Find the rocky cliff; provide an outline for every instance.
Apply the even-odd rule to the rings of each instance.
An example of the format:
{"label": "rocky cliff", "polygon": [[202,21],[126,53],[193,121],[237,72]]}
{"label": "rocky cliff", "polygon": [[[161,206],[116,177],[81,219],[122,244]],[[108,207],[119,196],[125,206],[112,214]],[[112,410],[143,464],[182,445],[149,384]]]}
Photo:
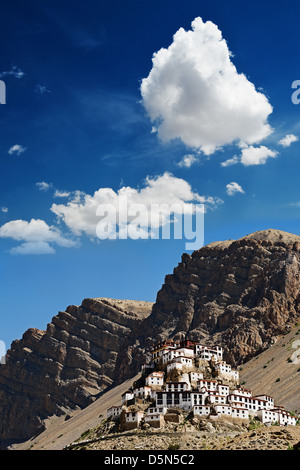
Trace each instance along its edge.
{"label": "rocky cliff", "polygon": [[136,328],[151,311],[152,303],[147,302],[119,300],[101,298],[99,299],[85,299],[80,306],[69,306],[65,312],[59,312],[48,325],[46,331],[30,329],[24,333],[22,339],[13,342],[6,358],[6,364],[0,366],[0,439],[2,447],[11,442],[24,440],[44,430],[46,418],[52,415],[59,415],[77,407],[83,408],[93,401],[98,394],[111,385],[117,357],[122,351],[122,343],[125,337]]}
{"label": "rocky cliff", "polygon": [[158,294],[150,316],[145,320],[138,331],[128,337],[127,357],[119,356],[120,363],[118,369],[125,372],[121,379],[128,374],[130,368],[136,372],[144,350],[150,348],[154,341],[168,337],[183,339],[186,335],[191,339],[199,339],[209,344],[221,344],[225,350],[225,359],[234,366],[241,364],[266,349],[299,318],[300,286],[299,282],[300,266],[300,236],[274,230],[265,230],[244,237],[236,241],[232,240],[212,243],[192,253],[192,255],[184,254],[181,261],[171,274],[166,276],[164,284]]}
{"label": "rocky cliff", "polygon": [[14,440],[25,440],[44,429],[46,418],[54,414],[65,413],[77,407],[83,408],[112,384],[117,384],[136,374],[154,342],[169,337],[199,339],[209,344],[219,344],[223,346],[226,360],[233,365],[241,364],[269,347],[299,319],[300,289],[299,285],[300,237],[275,230],[265,230],[240,239],[212,243],[189,255],[185,253],[173,273],[167,276],[154,304],[135,301],[121,301],[109,299],[85,299],[81,306],[71,306],[53,318],[46,331],[32,329],[27,331],[21,340],[13,342],[5,365],[0,365],[0,440],[4,443]]}

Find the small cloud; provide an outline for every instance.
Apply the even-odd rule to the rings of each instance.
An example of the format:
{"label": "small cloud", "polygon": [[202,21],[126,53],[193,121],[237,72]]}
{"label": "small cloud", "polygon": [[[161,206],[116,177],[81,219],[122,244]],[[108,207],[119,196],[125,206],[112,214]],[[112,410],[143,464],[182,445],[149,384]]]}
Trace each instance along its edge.
{"label": "small cloud", "polygon": [[5,224],[0,227],[0,238],[10,238],[21,243],[9,250],[11,254],[49,254],[56,253],[52,245],[54,244],[66,248],[78,246],[78,242],[65,237],[58,228],[48,225],[45,221],[38,219],[32,219],[28,222],[24,220],[13,220]]}
{"label": "small cloud", "polygon": [[230,159],[227,160],[223,162],[221,162],[221,166],[224,167],[226,167],[234,165],[238,163],[239,163],[239,157],[235,155],[236,156],[234,156]]}
{"label": "small cloud", "polygon": [[47,191],[52,187],[52,183],[41,182],[37,182],[36,185],[39,190],[42,191],[46,192]]}
{"label": "small cloud", "polygon": [[265,164],[267,159],[270,158],[274,158],[276,157],[278,153],[264,146],[257,147],[253,147],[251,144],[251,146],[243,148],[242,150],[241,157],[241,163],[245,166]]}
{"label": "small cloud", "polygon": [[296,201],[298,202],[292,202],[288,204],[288,206],[293,207],[300,207],[300,201]]}
{"label": "small cloud", "polygon": [[86,35],[82,35],[78,42],[78,46],[88,51],[91,51],[96,49],[102,45],[102,42],[90,36]]}
{"label": "small cloud", "polygon": [[75,47],[82,49],[86,51],[91,52],[96,50],[103,45],[104,39],[99,34],[99,30],[96,37],[86,30],[74,25],[69,25],[68,32]]}
{"label": "small cloud", "polygon": [[226,191],[229,196],[232,196],[236,194],[237,193],[245,193],[241,186],[237,183],[236,182],[232,182],[226,185]]}
{"label": "small cloud", "polygon": [[71,193],[67,191],[64,191],[56,190],[54,194],[54,197],[61,197],[61,198],[65,197],[69,197]]}
{"label": "small cloud", "polygon": [[38,84],[37,84],[34,89],[35,93],[40,94],[51,93],[51,91],[50,90],[46,88],[46,86]]}
{"label": "small cloud", "polygon": [[19,67],[15,66],[13,66],[10,71],[4,71],[0,73],[0,78],[4,78],[6,76],[13,76],[13,77],[18,79],[22,78],[25,74]]}
{"label": "small cloud", "polygon": [[8,208],[3,206],[2,208],[1,206],[1,212],[6,213],[8,213]]}
{"label": "small cloud", "polygon": [[21,145],[15,144],[17,145],[12,146],[8,151],[9,154],[12,155],[19,155],[23,153],[24,151],[25,153],[26,148]]}
{"label": "small cloud", "polygon": [[11,248],[10,253],[14,255],[36,255],[53,254],[55,253],[55,249],[46,242],[42,241],[37,241],[35,242],[26,242],[21,244],[21,245]]}
{"label": "small cloud", "polygon": [[299,139],[298,137],[292,134],[287,134],[286,136],[281,139],[278,143],[278,144],[283,146],[284,147],[288,147],[292,144],[291,143],[298,141]]}
{"label": "small cloud", "polygon": [[183,167],[190,168],[194,162],[195,163],[198,160],[196,155],[191,154],[187,154],[189,155],[185,155],[182,159],[177,165],[180,167]]}

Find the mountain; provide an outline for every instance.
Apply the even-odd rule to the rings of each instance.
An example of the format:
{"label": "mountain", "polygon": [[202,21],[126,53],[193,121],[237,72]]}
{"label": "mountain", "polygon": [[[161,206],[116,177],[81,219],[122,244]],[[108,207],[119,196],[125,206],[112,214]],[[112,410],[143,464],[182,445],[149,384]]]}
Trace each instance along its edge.
{"label": "mountain", "polygon": [[3,447],[12,442],[26,440],[45,429],[47,419],[52,416],[67,414],[74,410],[83,409],[97,398],[101,393],[114,385],[120,384],[138,373],[153,344],[161,339],[171,338],[182,339],[186,337],[214,345],[222,345],[226,361],[235,366],[243,364],[272,346],[282,335],[286,334],[299,318],[299,288],[300,236],[270,229],[254,233],[237,240],[214,242],[190,254],[183,254],[181,261],[171,274],[167,275],[154,305],[148,302],[110,299],[85,299],[80,306],[71,306],[53,318],[46,331],[31,329],[24,333],[22,339],[13,342],[7,356],[6,364],[0,366],[0,436]]}
{"label": "mountain", "polygon": [[0,440],[2,448],[12,442],[25,440],[45,430],[45,421],[49,416],[66,414],[71,409],[83,408],[90,404],[101,392],[111,385],[117,357],[122,351],[123,338],[136,328],[151,311],[152,303],[139,301],[100,298],[98,299],[85,299],[80,306],[69,306],[65,312],[59,312],[48,325],[46,332],[32,328],[25,332],[21,340],[14,341],[7,353],[6,364],[0,366]]}
{"label": "mountain", "polygon": [[[180,439],[180,450],[205,449],[214,449],[213,444],[218,449],[240,449],[251,450],[256,449],[271,450],[286,449],[290,446],[300,441],[300,431],[299,426],[285,428],[274,426],[243,432],[243,427],[240,422],[235,427],[233,422],[225,424],[222,420],[216,420],[215,425],[215,431],[205,426],[202,435],[197,428],[197,433],[171,434],[167,433],[153,434],[142,431],[129,440],[127,433],[113,436],[106,442],[93,444],[94,448],[134,450],[138,448],[147,450],[152,449],[160,450],[169,448],[170,444],[177,445]],[[267,393],[272,396],[277,404],[284,404],[286,409],[300,413],[300,364],[295,360],[300,351],[300,344],[296,343],[300,338],[300,325],[295,325],[290,332],[279,338],[277,342],[265,351],[239,367],[240,378],[243,386],[252,390],[254,394]],[[54,416],[49,419],[45,431],[25,442],[14,446],[14,450],[60,450],[78,440],[85,440],[93,436],[93,429],[97,429],[106,414],[108,408],[120,403],[120,397],[141,376],[139,374],[117,386],[107,389],[90,405],[83,409],[73,410],[69,416]],[[225,435],[228,431],[237,436],[230,442]],[[290,433],[295,436],[291,440]],[[269,430],[273,435],[268,436]],[[244,423],[244,430],[248,427]]]}
{"label": "mountain", "polygon": [[300,286],[299,282],[300,266],[300,236],[270,229],[251,234],[238,240],[230,240],[212,243],[192,253],[182,255],[182,259],[173,272],[165,277],[165,281],[159,292],[151,313],[134,333],[127,338],[127,354],[118,358],[118,370],[125,372],[119,377],[122,381],[130,370],[136,373],[145,350],[149,349],[154,342],[169,337],[176,339],[190,338],[199,340],[214,345],[222,345],[225,351],[225,360],[234,366],[241,364],[263,351],[275,342],[278,336],[286,333],[299,317]]}

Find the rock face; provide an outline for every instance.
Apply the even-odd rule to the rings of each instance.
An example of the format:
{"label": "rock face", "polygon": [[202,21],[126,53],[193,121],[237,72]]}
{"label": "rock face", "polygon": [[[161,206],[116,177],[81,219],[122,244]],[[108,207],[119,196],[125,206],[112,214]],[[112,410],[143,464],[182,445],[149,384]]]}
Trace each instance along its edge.
{"label": "rock face", "polygon": [[[151,347],[154,341],[168,337],[180,339],[187,336],[191,339],[202,339],[204,343],[223,345],[225,352],[225,359],[234,366],[241,364],[264,350],[275,341],[277,336],[286,332],[290,324],[294,323],[299,316],[300,286],[299,282],[300,266],[300,237],[276,230],[265,230],[247,236],[236,241],[232,240],[212,243],[196,251],[192,255],[184,254],[181,261],[172,274],[165,277],[165,282],[158,294],[150,316],[145,320],[134,339],[131,335],[128,339],[127,357],[125,362],[119,355],[120,364],[118,369],[124,371],[124,377],[128,374],[129,366],[133,371],[138,369],[134,366],[141,358],[143,350]],[[133,345],[138,340],[139,344]]]}
{"label": "rock face", "polygon": [[0,439],[2,447],[11,442],[28,439],[45,428],[44,420],[54,414],[58,415],[76,407],[84,408],[103,390],[111,384],[117,356],[120,352],[123,340],[151,312],[152,302],[124,301],[102,298],[100,299],[85,299],[80,306],[69,306],[65,312],[59,312],[48,325],[46,332],[30,328],[21,339],[13,342],[7,354],[6,364],[0,366]]}
{"label": "rock face", "polygon": [[274,230],[268,230],[255,233],[235,241],[214,242],[189,255],[184,253],[182,260],[171,275],[167,275],[155,303],[106,299],[85,299],[81,306],[71,306],[53,318],[46,331],[31,329],[26,332],[21,340],[13,342],[7,356],[6,365],[0,365],[0,438],[2,446],[11,441],[26,440],[44,429],[46,418],[54,414],[65,413],[70,409],[85,407],[100,393],[112,384],[118,384],[138,373],[153,343],[166,338],[182,339],[187,336],[191,339],[199,339],[208,344],[220,344],[224,349],[226,361],[234,365],[239,365],[266,349],[299,318],[300,286],[299,282],[300,252],[300,236]]}

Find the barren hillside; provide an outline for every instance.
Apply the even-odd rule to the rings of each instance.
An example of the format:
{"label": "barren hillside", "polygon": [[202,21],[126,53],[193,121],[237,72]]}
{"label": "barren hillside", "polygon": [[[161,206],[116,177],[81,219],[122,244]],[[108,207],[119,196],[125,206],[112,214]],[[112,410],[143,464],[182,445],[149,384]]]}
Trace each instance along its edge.
{"label": "barren hillside", "polygon": [[61,450],[66,446],[81,437],[81,434],[98,425],[103,418],[106,417],[106,410],[113,405],[121,403],[121,396],[133,383],[139,377],[136,376],[131,379],[116,387],[106,392],[92,404],[82,410],[76,410],[71,413],[70,417],[66,421],[66,416],[53,416],[48,419],[46,430],[39,435],[32,438],[20,444],[13,445],[11,449],[18,450]]}
{"label": "barren hillside", "polygon": [[282,405],[287,409],[293,412],[300,413],[300,325],[296,325],[289,333],[283,336],[270,348],[240,367],[240,379],[246,388],[252,389],[254,394],[259,394],[263,392],[274,397],[275,401],[278,405]]}

